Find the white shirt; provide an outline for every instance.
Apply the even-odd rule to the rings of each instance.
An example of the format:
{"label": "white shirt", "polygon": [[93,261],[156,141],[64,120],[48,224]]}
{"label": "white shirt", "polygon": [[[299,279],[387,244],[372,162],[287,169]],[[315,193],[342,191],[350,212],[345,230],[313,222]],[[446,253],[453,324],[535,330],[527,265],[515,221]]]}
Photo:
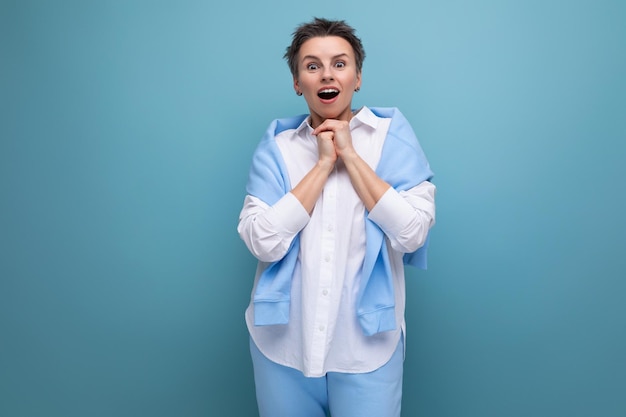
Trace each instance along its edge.
{"label": "white shirt", "polygon": [[[395,292],[397,330],[365,336],[357,320],[356,306],[361,267],[365,256],[365,207],[354,190],[345,167],[338,161],[310,215],[292,193],[288,193],[272,206],[251,195],[246,196],[237,231],[259,262],[254,285],[268,263],[281,259],[286,253],[294,237],[300,232],[300,250],[292,281],[290,319],[287,325],[255,326],[252,300],[246,312],[246,322],[253,341],[267,358],[279,364],[300,370],[305,376],[318,377],[330,372],[360,373],[373,371],[386,363],[391,357],[404,330],[405,293],[403,255],[422,246],[435,220],[435,185],[425,182],[403,193],[389,188],[368,215],[385,233],[390,256]],[[298,128],[285,131],[276,136],[276,141],[284,159],[292,186],[299,183],[318,161],[317,139],[311,134],[313,130],[306,119]],[[364,106],[350,121],[352,141],[357,153],[375,170],[391,120],[378,117]]]}

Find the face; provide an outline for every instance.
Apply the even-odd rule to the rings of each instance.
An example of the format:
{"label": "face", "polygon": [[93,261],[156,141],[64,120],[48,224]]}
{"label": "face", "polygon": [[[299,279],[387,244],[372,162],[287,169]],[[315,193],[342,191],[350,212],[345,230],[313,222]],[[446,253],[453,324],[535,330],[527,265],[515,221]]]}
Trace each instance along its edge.
{"label": "face", "polygon": [[315,37],[303,42],[298,55],[298,75],[294,77],[294,87],[296,91],[302,93],[308,105],[311,116],[311,123],[314,128],[327,119],[350,120],[352,113],[351,102],[354,91],[361,86],[361,74],[356,65],[353,49],[349,42],[340,37],[333,36]]}

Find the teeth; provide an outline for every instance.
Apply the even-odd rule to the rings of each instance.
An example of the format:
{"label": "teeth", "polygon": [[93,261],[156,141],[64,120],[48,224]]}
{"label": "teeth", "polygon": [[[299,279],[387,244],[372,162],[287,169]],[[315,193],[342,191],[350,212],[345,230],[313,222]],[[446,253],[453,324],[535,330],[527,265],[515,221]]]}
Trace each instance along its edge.
{"label": "teeth", "polygon": [[334,89],[325,89],[323,90],[322,90],[318,93],[338,93],[338,90]]}

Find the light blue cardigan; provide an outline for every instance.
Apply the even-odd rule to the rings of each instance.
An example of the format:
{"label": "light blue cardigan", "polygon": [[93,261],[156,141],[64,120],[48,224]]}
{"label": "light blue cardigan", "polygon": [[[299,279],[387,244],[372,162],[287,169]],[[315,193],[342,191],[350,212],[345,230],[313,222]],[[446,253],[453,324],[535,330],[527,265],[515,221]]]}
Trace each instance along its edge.
{"label": "light blue cardigan", "polygon": [[[394,292],[389,257],[383,233],[379,226],[366,217],[366,252],[361,275],[362,282],[358,298],[357,315],[365,335],[396,329]],[[398,191],[408,190],[424,181],[429,181],[433,175],[427,160],[409,123],[397,108],[369,108],[377,117],[392,118],[376,173]],[[297,128],[308,115],[301,115],[295,117],[275,120],[270,124],[254,154],[246,190],[248,194],[259,198],[269,205],[273,205],[292,189],[285,164],[274,137],[283,131]],[[288,324],[292,276],[299,251],[299,236],[297,234],[284,258],[268,265],[259,278],[253,298],[255,325]],[[404,254],[404,263],[424,269],[427,265],[428,237],[426,243],[415,252]]]}

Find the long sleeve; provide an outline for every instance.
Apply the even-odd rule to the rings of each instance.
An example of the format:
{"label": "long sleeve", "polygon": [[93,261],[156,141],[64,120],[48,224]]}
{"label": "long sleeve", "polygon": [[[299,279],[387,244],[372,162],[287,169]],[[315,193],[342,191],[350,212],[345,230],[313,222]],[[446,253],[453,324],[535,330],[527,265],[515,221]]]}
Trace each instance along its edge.
{"label": "long sleeve", "polygon": [[287,193],[273,205],[269,206],[260,199],[250,195],[246,196],[242,210],[239,217],[238,233],[252,254],[262,262],[276,262],[284,257],[297,233],[305,227],[310,218],[306,210],[293,194]]}
{"label": "long sleeve", "polygon": [[392,188],[387,191],[370,212],[368,218],[378,225],[388,238],[393,249],[405,253],[413,252],[423,246],[427,238],[429,230],[435,224],[435,199],[436,187],[431,182],[425,181],[410,189],[399,192]]}

